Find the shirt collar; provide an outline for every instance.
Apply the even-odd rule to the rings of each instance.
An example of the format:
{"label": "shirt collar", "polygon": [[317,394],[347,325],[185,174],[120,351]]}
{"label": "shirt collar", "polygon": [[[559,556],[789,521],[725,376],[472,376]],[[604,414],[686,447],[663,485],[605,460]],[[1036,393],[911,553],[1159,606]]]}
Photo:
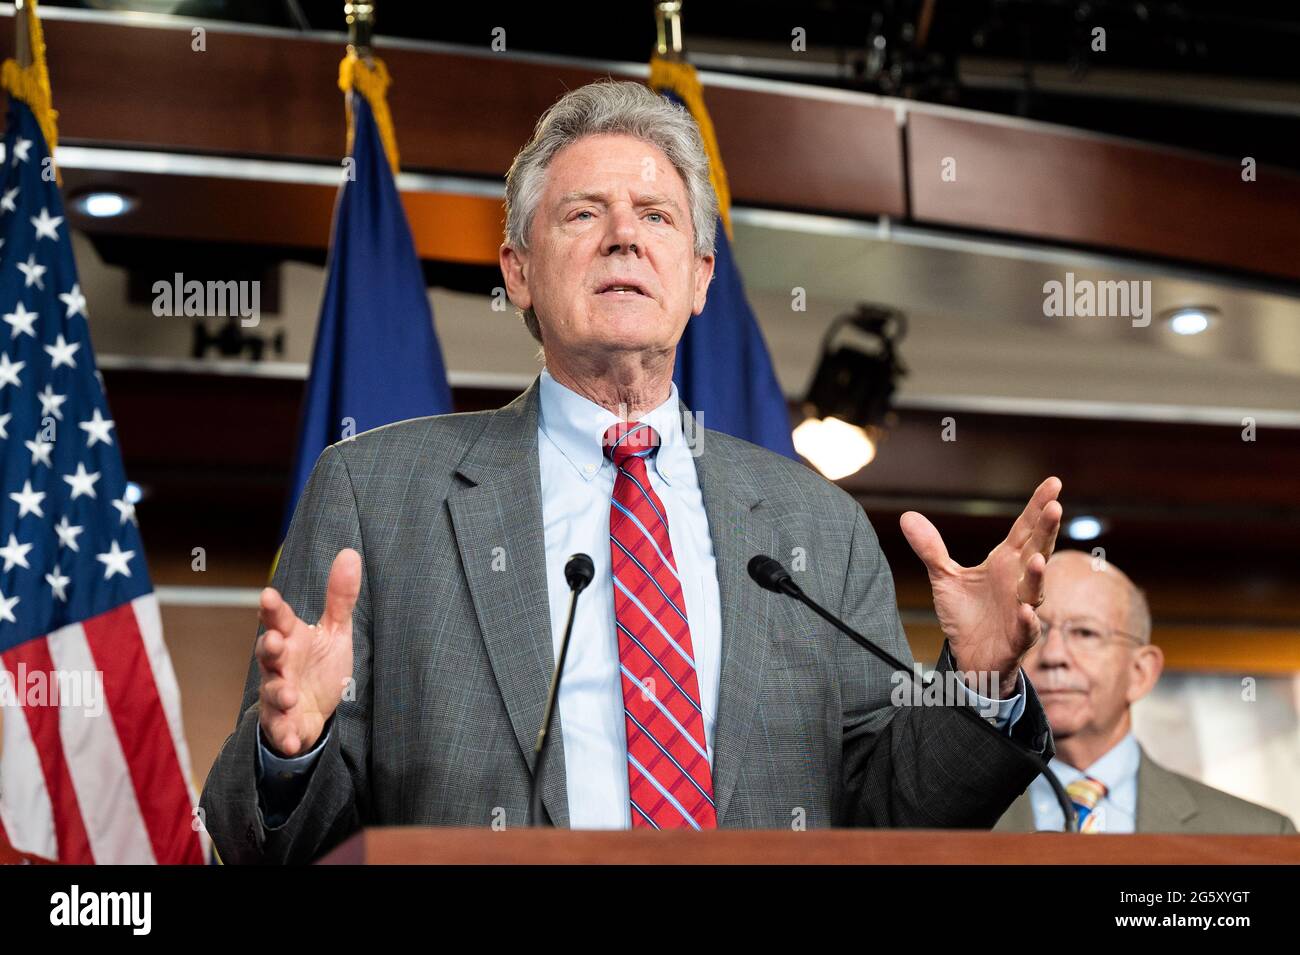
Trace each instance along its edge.
{"label": "shirt collar", "polygon": [[1118,743],[1082,772],[1057,758],[1052,759],[1052,768],[1062,780],[1063,786],[1086,775],[1106,785],[1108,794],[1114,793],[1125,781],[1135,777],[1139,767],[1140,749],[1133,733],[1129,732]]}
{"label": "shirt collar", "polygon": [[[615,414],[556,381],[547,368],[542,369],[539,386],[539,428],[584,479],[591,480],[605,465],[614,466],[604,456],[602,438],[608,427],[619,420]],[[652,461],[660,477],[671,485],[691,456],[683,432],[676,382],[670,384],[670,394],[664,402],[638,419],[654,428],[660,437],[660,446]]]}

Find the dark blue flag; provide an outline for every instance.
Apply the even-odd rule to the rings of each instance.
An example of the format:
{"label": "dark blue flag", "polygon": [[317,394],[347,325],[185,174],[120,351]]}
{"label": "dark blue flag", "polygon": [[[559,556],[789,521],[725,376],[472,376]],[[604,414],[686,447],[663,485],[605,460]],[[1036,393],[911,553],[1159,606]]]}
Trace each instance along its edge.
{"label": "dark blue flag", "polygon": [[298,442],[298,453],[284,530],[318,456],[329,444],[373,428],[407,418],[451,412],[452,403],[423,274],[393,175],[368,99],[358,92],[352,94],[353,125],[352,178],[342,186],[336,208],[326,290],[317,333]]}
{"label": "dark blue flag", "polygon": [[702,425],[728,433],[795,459],[788,409],[776,377],[767,348],[747,298],[732,255],[726,224],[729,213],[729,195],[718,185],[726,180],[696,73],[691,65],[656,59],[651,64],[651,86],[670,99],[685,106],[698,122],[709,153],[713,180],[720,204],[714,276],[703,311],[690,319],[677,350],[674,377],[682,399],[692,411],[700,413]]}

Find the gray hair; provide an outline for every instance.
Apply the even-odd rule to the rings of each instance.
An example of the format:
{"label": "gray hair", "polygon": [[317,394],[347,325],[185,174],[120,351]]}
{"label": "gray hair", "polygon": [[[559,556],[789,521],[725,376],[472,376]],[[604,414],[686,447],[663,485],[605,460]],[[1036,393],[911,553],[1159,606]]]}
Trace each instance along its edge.
{"label": "gray hair", "polygon": [[1127,580],[1128,588],[1128,605],[1127,609],[1130,633],[1144,645],[1151,643],[1153,623],[1148,601],[1145,592],[1134,584],[1131,580]]}
{"label": "gray hair", "polygon": [[[530,140],[515,157],[506,178],[506,243],[514,248],[527,251],[529,234],[550,163],[560,150],[589,135],[622,134],[634,137],[660,149],[684,181],[694,237],[695,256],[714,255],[719,204],[710,179],[709,159],[697,124],[686,109],[638,82],[605,80],[585,85],[564,95],[540,117]],[[535,310],[530,307],[519,311],[526,327],[537,342],[543,341]]]}

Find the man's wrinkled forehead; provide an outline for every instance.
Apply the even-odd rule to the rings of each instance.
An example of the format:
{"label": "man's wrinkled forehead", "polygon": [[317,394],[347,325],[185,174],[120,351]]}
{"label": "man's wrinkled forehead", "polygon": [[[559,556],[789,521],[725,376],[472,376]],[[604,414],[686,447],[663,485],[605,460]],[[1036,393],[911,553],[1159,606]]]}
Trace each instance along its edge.
{"label": "man's wrinkled forehead", "polygon": [[680,209],[679,199],[685,200],[686,190],[683,180],[660,149],[653,144],[623,134],[597,134],[578,139],[555,154],[548,166],[545,191],[556,204],[564,204],[576,195],[588,194],[607,197],[616,193],[622,198],[630,190],[641,196],[658,196],[673,202]]}

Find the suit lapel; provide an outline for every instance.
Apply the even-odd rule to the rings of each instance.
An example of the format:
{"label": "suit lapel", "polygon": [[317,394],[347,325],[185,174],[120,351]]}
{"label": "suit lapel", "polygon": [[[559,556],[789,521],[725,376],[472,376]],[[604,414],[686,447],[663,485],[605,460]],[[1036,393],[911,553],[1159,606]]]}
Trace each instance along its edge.
{"label": "suit lapel", "polygon": [[1140,750],[1138,774],[1138,793],[1136,827],[1137,833],[1184,831],[1187,827],[1187,823],[1197,812],[1195,800],[1179,778],[1151,760],[1144,751]]}
{"label": "suit lapel", "polygon": [[[717,721],[715,726],[713,779],[716,810],[720,826],[725,825],[725,814],[736,787],[759,697],[770,636],[770,600],[774,598],[750,579],[746,566],[754,554],[773,554],[777,543],[774,530],[761,514],[761,485],[741,462],[720,457],[705,430],[696,428],[697,449],[696,467],[715,557],[721,602],[721,667]],[[690,415],[683,403],[683,416]]]}
{"label": "suit lapel", "polygon": [[[533,771],[532,756],[554,665],[537,447],[538,385],[537,380],[513,402],[489,416],[487,424],[456,470],[464,481],[448,495],[448,502],[459,554],[486,649],[519,746]],[[554,711],[546,756],[546,778],[541,799],[556,826],[569,825],[563,746],[558,705]]]}

